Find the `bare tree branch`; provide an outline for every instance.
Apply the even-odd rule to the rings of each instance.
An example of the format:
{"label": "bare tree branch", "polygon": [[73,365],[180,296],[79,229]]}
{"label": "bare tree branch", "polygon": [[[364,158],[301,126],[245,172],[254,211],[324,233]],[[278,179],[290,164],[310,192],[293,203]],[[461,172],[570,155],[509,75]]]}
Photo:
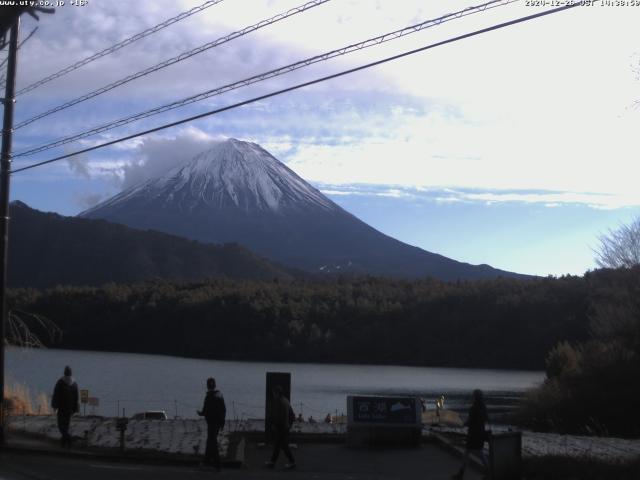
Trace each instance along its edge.
{"label": "bare tree branch", "polygon": [[42,336],[47,336],[49,341],[56,341],[62,337],[62,330],[52,321],[43,316],[15,309],[8,312],[8,317],[7,334],[6,341],[11,344],[31,348],[45,348]]}
{"label": "bare tree branch", "polygon": [[640,265],[640,217],[638,217],[629,224],[620,226],[617,230],[610,229],[608,233],[599,237],[600,244],[594,251],[596,256],[595,260],[597,265],[602,268],[630,268],[636,265]]}

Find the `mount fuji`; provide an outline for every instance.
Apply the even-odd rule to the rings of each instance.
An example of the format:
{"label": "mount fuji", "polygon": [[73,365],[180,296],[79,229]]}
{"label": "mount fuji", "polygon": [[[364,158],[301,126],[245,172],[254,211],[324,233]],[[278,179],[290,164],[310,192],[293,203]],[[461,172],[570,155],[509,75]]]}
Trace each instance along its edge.
{"label": "mount fuji", "polygon": [[376,230],[337,205],[257,144],[231,139],[218,143],[189,160],[157,177],[144,181],[81,213],[81,217],[107,220],[135,228],[156,230],[208,243],[223,243],[236,242],[266,257],[287,265],[312,272],[370,274],[409,278],[429,276],[445,280],[491,278],[499,276],[521,276],[484,265],[473,265],[456,261],[403,243]]}

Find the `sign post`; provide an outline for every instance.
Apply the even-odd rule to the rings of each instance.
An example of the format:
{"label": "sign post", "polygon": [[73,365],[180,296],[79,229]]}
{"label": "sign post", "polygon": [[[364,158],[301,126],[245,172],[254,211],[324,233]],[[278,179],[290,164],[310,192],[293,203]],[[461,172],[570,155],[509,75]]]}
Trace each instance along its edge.
{"label": "sign post", "polygon": [[117,418],[116,421],[116,429],[119,433],[120,441],[120,450],[123,454],[125,450],[125,433],[127,429],[128,423],[128,419],[124,415],[124,408],[123,410],[123,417]]}
{"label": "sign post", "polygon": [[84,389],[80,389],[80,401],[82,405],[83,403],[83,416],[86,416],[86,406],[88,402],[89,398],[89,390]]}
{"label": "sign post", "polygon": [[94,415],[95,415],[96,411],[96,409],[99,405],[99,398],[95,397],[89,397],[87,402],[88,404],[91,408],[91,414]]}

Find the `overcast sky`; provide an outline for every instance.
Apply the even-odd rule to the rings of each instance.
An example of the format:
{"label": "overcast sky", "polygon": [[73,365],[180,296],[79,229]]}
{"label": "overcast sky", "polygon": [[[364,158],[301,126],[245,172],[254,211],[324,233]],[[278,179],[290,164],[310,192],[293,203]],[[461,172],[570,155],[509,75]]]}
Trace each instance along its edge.
{"label": "overcast sky", "polygon": [[[210,142],[229,136],[258,143],[349,211],[380,230],[403,241],[468,263],[487,263],[503,269],[541,275],[581,274],[594,267],[592,250],[599,235],[640,213],[638,146],[640,119],[640,43],[637,36],[640,7],[609,7],[596,2],[594,6],[582,6],[406,57],[377,67],[13,176],[12,196],[36,208],[72,215],[205,149]],[[467,1],[332,0],[16,130],[14,144],[15,152],[341,47],[481,3]],[[17,98],[16,123],[65,102],[206,43],[305,3],[287,0],[226,0],[65,76]],[[25,15],[22,27],[23,38],[37,25],[38,30],[19,52],[18,89],[128,37],[202,3],[170,0],[91,0],[83,8],[67,4],[37,23]],[[256,96],[542,10],[520,1],[438,25],[405,37],[220,95],[52,150],[15,160],[17,167]]]}

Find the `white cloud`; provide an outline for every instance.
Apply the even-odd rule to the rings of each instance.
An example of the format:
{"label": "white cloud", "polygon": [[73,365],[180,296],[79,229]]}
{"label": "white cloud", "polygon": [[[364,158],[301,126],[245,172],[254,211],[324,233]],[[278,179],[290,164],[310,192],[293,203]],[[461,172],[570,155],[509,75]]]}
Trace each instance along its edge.
{"label": "white cloud", "polygon": [[102,201],[108,198],[110,195],[102,193],[87,192],[83,193],[76,193],[74,197],[75,202],[77,206],[84,210],[88,209],[96,205]]}
{"label": "white cloud", "polygon": [[[640,204],[636,140],[640,111],[629,108],[640,95],[637,73],[637,25],[640,8],[579,8],[445,46],[334,81],[202,121],[189,128],[117,144],[104,164],[97,153],[86,168],[71,159],[71,171],[78,175],[108,174],[110,166],[128,186],[187,158],[216,136],[229,135],[261,143],[305,178],[326,184],[384,184],[402,187],[475,189],[496,196],[482,199],[441,196],[439,201],[523,201],[549,204],[575,202],[606,208]],[[91,107],[70,109],[57,117],[56,127],[65,133],[199,91],[474,4],[469,0],[452,6],[450,2],[374,2],[353,0],[326,4],[235,41],[92,101]],[[250,10],[240,2],[224,2],[20,99],[21,116],[85,92],[301,3],[294,0],[254,1]],[[82,9],[63,7],[52,18],[43,18],[37,35],[21,51],[20,84],[25,84],[199,3],[159,0],[155,2],[97,1]],[[450,23],[261,85],[205,104],[210,107],[421,46],[511,18],[538,12],[519,3]],[[559,199],[550,194],[513,196],[509,192],[532,190],[562,192]],[[80,142],[86,147],[120,135],[111,133]],[[36,123],[29,134],[51,134]],[[174,116],[153,118],[154,126]],[[189,109],[174,114],[180,117],[194,111]],[[129,132],[142,128],[138,124],[127,127]]]}
{"label": "white cloud", "polygon": [[[567,192],[591,192],[612,198],[606,204],[611,206],[640,205],[640,192],[637,188],[637,179],[640,174],[637,159],[636,130],[640,115],[632,112],[622,117],[589,117],[584,121],[576,117],[574,124],[561,112],[537,126],[521,120],[519,126],[509,121],[483,121],[462,110],[460,116],[448,114],[440,109],[429,110],[417,113],[372,112],[360,122],[351,123],[347,128],[359,127],[354,133],[358,140],[329,144],[319,142],[313,145],[304,145],[287,156],[288,164],[305,178],[324,183],[362,183],[433,187],[457,187],[487,189],[553,190]],[[330,121],[337,124],[345,120],[339,114]],[[582,196],[575,201],[589,200]],[[386,124],[387,131],[378,127]]]}
{"label": "white cloud", "polygon": [[[547,207],[552,208],[562,205],[570,205],[585,204],[594,208],[609,209],[613,209],[628,206],[629,200],[620,196],[588,193],[560,192],[542,192],[538,193],[522,192],[495,192],[473,193],[462,193],[461,191],[459,198],[463,200],[474,201],[479,201],[489,203],[510,203],[517,202],[519,203],[542,204]],[[640,206],[640,201],[635,205]]]}
{"label": "white cloud", "polygon": [[[187,161],[200,152],[210,147],[213,142],[223,140],[225,136],[214,136],[194,127],[185,127],[174,133],[162,135],[156,134],[146,136],[128,144],[123,144],[112,153],[90,156],[86,154],[71,157],[67,159],[68,169],[76,176],[87,179],[101,179],[106,180],[119,188],[124,189],[159,175],[179,164]],[[92,198],[88,193],[82,195]],[[81,199],[80,204],[87,204]],[[104,138],[95,142],[103,142]]]}
{"label": "white cloud", "polygon": [[86,179],[92,178],[87,160],[86,155],[75,155],[77,156],[70,157],[66,159],[70,170],[75,174]]}
{"label": "white cloud", "polygon": [[197,154],[209,147],[212,143],[223,139],[206,133],[194,127],[186,127],[176,134],[169,136],[154,135],[145,137],[136,150],[131,160],[123,167],[123,188],[127,188],[150,178],[154,178],[171,168],[190,159]]}
{"label": "white cloud", "polygon": [[333,185],[323,184],[317,185],[323,193],[330,196],[387,197],[402,199],[418,202],[434,202],[440,204],[463,203],[483,203],[489,205],[505,203],[534,204],[552,208],[575,205],[586,205],[594,209],[609,210],[632,206],[640,206],[635,200],[615,195],[584,192],[571,192],[516,190],[494,190],[438,188],[410,187],[398,185],[378,184]]}

